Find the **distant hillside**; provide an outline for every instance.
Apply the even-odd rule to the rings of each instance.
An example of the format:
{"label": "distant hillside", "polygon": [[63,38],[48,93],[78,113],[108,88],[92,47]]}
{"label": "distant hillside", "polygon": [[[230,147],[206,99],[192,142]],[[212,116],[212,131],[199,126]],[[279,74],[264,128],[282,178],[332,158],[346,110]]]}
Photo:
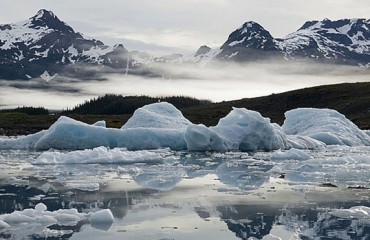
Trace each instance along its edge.
{"label": "distant hillside", "polygon": [[46,109],[41,107],[17,107],[19,108],[11,109],[2,109],[1,108],[0,113],[23,113],[29,115],[48,115],[49,113],[50,112]]}
{"label": "distant hillside", "polygon": [[[334,109],[345,115],[349,119],[362,129],[370,129],[370,82],[364,83],[350,83],[322,86],[302,89],[263,97],[242,99],[240,100],[217,103],[212,103],[195,99],[178,97],[161,98],[160,101],[167,101],[171,102],[181,110],[184,116],[194,123],[197,124],[201,123],[208,126],[212,126],[217,124],[220,118],[224,117],[231,111],[232,107],[242,107],[260,112],[264,117],[268,117],[275,123],[282,124],[285,118],[284,113],[290,109],[305,107]],[[64,114],[76,119],[90,124],[100,120],[105,120],[108,127],[120,128],[133,114],[128,114],[118,113],[118,111],[128,111],[132,113],[136,107],[153,102],[157,102],[159,98],[141,97],[124,97],[116,95],[108,95],[95,99],[93,99]],[[13,112],[0,113],[0,135],[11,135],[28,134],[42,130],[47,128],[56,121],[59,116],[55,115],[31,115],[24,113]],[[131,103],[131,108],[124,107],[123,103]],[[186,99],[189,100],[191,107],[187,104]],[[151,102],[145,103],[150,100]]]}
{"label": "distant hillside", "polygon": [[184,116],[194,123],[202,123],[209,126],[217,124],[219,119],[228,114],[233,107],[242,107],[260,112],[263,116],[271,118],[272,122],[282,124],[285,118],[284,113],[289,110],[296,108],[308,107],[317,108],[327,108],[334,109],[343,114],[362,129],[370,129],[370,81],[363,83],[350,83],[313,87],[277,94],[273,94],[269,96],[254,98],[247,98],[239,100],[204,105],[197,107],[182,109]]}
{"label": "distant hillside", "polygon": [[178,109],[190,107],[198,106],[206,104],[210,104],[212,102],[205,100],[199,100],[194,98],[181,96],[163,97],[158,98],[146,96],[127,96],[109,94],[87,101],[77,106],[71,110],[64,111],[63,114],[92,114],[109,115],[128,114],[132,114],[137,109],[146,105],[154,103],[160,101],[164,102],[168,102],[174,105]]}

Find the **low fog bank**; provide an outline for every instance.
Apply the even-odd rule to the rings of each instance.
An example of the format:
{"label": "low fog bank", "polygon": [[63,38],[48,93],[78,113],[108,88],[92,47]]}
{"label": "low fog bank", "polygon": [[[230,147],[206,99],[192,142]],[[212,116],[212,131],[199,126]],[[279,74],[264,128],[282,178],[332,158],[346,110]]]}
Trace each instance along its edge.
{"label": "low fog bank", "polygon": [[193,64],[152,64],[149,71],[159,73],[162,77],[137,76],[120,74],[105,74],[104,78],[85,80],[61,77],[58,76],[48,81],[41,79],[34,79],[27,81],[0,81],[0,108],[11,108],[21,106],[45,107],[54,110],[59,110],[69,108],[97,96],[109,93],[127,95],[146,95],[154,97],[180,95],[210,100],[216,102],[263,96],[307,87],[348,82],[364,82],[369,81],[370,69],[357,67],[319,64],[303,62],[298,63],[278,62],[271,62],[267,63],[234,64],[218,63],[201,67]]}

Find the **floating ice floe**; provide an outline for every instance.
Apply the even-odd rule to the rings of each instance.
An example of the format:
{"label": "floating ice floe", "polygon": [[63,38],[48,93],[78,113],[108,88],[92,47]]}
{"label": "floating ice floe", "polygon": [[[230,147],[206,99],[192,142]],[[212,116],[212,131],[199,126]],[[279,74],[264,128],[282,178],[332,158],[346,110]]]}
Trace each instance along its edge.
{"label": "floating ice floe", "polygon": [[208,128],[203,125],[192,125],[187,128],[185,134],[188,150],[203,151],[211,150],[218,151],[240,150],[245,151],[267,150],[268,151],[282,148],[283,149],[287,149],[288,145],[286,136],[280,127],[275,124],[271,124],[269,119],[262,117],[260,113],[242,108],[233,108],[233,110],[225,117],[220,120],[217,126]]}
{"label": "floating ice floe", "polygon": [[132,129],[143,128],[164,129],[168,129],[185,130],[187,126],[192,125],[190,121],[185,118],[179,110],[169,103],[165,102],[156,103],[145,106],[136,110],[131,118],[123,125],[121,129]]}
{"label": "floating ice floe", "polygon": [[307,160],[312,158],[311,156],[301,150],[293,148],[290,149],[285,151],[283,151],[279,150],[271,154],[271,160]]}
{"label": "floating ice floe", "polygon": [[151,151],[147,150],[133,151],[129,151],[123,148],[118,148],[110,149],[106,147],[103,146],[92,149],[80,150],[68,152],[51,151],[43,152],[32,164],[78,164],[99,163],[103,164],[120,163],[136,163],[157,162],[162,161],[166,159],[168,150],[164,149],[163,151]]}
{"label": "floating ice floe", "polygon": [[285,133],[291,135],[295,135],[308,136],[329,145],[344,145],[351,146],[370,145],[370,136],[360,129],[343,115],[334,110],[328,109],[301,108],[289,111],[284,114],[286,118],[283,127]]}
{"label": "floating ice floe", "polygon": [[144,150],[166,148],[174,150],[207,151],[230,151],[237,150],[253,152],[295,148],[300,149],[315,149],[324,147],[328,144],[335,144],[353,146],[370,145],[370,136],[336,111],[327,109],[298,109],[287,112],[283,128],[276,124],[270,122],[269,118],[264,118],[260,113],[242,108],[235,108],[214,127],[207,127],[203,125],[194,125],[183,116],[180,111],[168,103],[162,102],[145,106],[136,110],[132,118],[120,129],[106,128],[104,120],[91,125],[87,124],[62,116],[48,129],[35,134],[14,138],[0,138],[0,149],[21,149],[44,150],[52,149],[67,150],[76,150],[97,148],[102,146],[110,148],[126,148],[130,150]]}
{"label": "floating ice floe", "polygon": [[150,189],[158,190],[163,191],[168,191],[174,188],[183,178],[186,174],[185,169],[177,167],[168,165],[169,166],[163,165],[158,166],[144,166],[132,177],[135,182],[142,187]]}

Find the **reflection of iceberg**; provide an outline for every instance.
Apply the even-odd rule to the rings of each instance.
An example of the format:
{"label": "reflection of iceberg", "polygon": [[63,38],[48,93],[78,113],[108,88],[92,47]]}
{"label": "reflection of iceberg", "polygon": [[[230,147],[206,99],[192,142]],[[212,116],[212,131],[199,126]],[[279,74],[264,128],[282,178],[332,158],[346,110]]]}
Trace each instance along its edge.
{"label": "reflection of iceberg", "polygon": [[363,206],[357,206],[347,209],[334,209],[329,212],[318,213],[317,221],[314,223],[313,227],[305,229],[300,236],[303,239],[370,239],[370,219],[369,221],[370,213],[370,208]]}
{"label": "reflection of iceberg", "polygon": [[[348,148],[348,151],[354,151],[353,153],[349,152],[342,156],[318,156],[312,159],[298,162],[281,162],[280,160],[275,162],[275,166],[281,166],[280,171],[286,173],[286,179],[289,181],[299,183],[310,183],[314,184],[321,183],[330,183],[339,187],[360,187],[369,188],[370,176],[368,170],[370,166],[370,156],[355,152],[356,148]],[[340,153],[339,148],[338,152],[334,151],[332,152],[337,154]]]}
{"label": "reflection of iceberg", "polygon": [[[39,236],[47,234],[51,234],[48,236],[63,237],[67,237],[72,235],[73,231],[67,229],[72,227],[76,227],[79,222],[85,220],[86,218],[85,214],[80,213],[75,209],[63,209],[55,211],[48,211],[46,206],[42,203],[38,203],[33,210],[33,208],[26,209],[22,211],[15,211],[9,214],[0,215],[0,224],[5,222],[8,226],[4,230],[9,233],[12,239],[29,239],[33,236]],[[60,226],[60,230],[53,230],[47,227],[56,225]],[[20,227],[23,229],[20,232]]]}
{"label": "reflection of iceberg", "polygon": [[222,164],[217,167],[216,173],[222,183],[234,187],[244,190],[249,190],[258,189],[261,185],[269,180],[269,174],[266,172],[271,169],[273,165],[262,164],[257,161],[252,162],[248,161],[230,161]]}
{"label": "reflection of iceberg", "polygon": [[112,225],[114,221],[114,218],[112,212],[108,209],[105,209],[92,213],[89,219],[90,222],[92,227],[103,231],[109,231],[109,230]]}
{"label": "reflection of iceberg", "polygon": [[182,177],[186,175],[184,169],[175,166],[163,165],[154,165],[150,166],[146,166],[141,168],[135,176],[133,176],[133,180],[138,184],[143,187],[151,189],[164,191],[168,191],[174,188],[182,179]]}

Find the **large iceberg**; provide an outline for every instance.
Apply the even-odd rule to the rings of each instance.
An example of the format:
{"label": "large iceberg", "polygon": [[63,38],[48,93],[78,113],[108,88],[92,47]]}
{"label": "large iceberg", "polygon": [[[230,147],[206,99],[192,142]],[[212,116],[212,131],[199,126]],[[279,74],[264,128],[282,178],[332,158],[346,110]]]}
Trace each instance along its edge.
{"label": "large iceberg", "polygon": [[129,150],[146,150],[164,148],[175,150],[206,151],[233,151],[237,150],[253,152],[295,148],[300,149],[315,149],[334,144],[353,146],[364,145],[370,145],[370,136],[336,111],[327,109],[297,109],[287,112],[283,127],[270,122],[269,118],[264,118],[260,113],[242,108],[235,108],[215,126],[211,127],[193,124],[183,116],[181,112],[172,105],[165,102],[161,102],[148,105],[138,109],[121,129],[106,128],[104,120],[91,125],[80,122],[64,116],[60,117],[49,129],[31,135],[14,138],[0,138],[0,149],[20,149],[43,150],[53,149],[64,150],[74,150],[91,149],[101,147],[112,148],[125,148]]}
{"label": "large iceberg", "polygon": [[107,128],[89,125],[66,117],[60,117],[57,122],[50,127],[47,131],[35,144],[34,148],[38,150],[46,150],[51,148],[58,149],[66,149],[70,150],[94,148],[100,146],[104,146],[112,148],[120,147],[124,147],[130,150],[151,149],[165,148],[168,147],[175,150],[179,150],[186,149],[186,143],[183,136],[183,131],[175,129],[140,128],[119,129]]}
{"label": "large iceberg", "polygon": [[260,113],[242,108],[233,108],[233,110],[225,117],[220,120],[217,126],[208,128],[203,125],[192,125],[187,128],[185,134],[188,150],[203,151],[209,150],[222,151],[236,150],[249,151],[266,150],[285,149],[289,148],[286,136],[282,130],[278,125],[270,123],[270,119],[262,117]]}
{"label": "large iceberg", "polygon": [[170,104],[165,103],[157,103],[149,105],[137,110],[132,118],[121,129],[105,128],[103,121],[92,125],[86,124],[64,116],[60,117],[49,129],[35,134],[17,138],[5,139],[0,139],[0,149],[33,149],[37,150],[60,149],[72,150],[85,149],[89,149],[103,146],[111,148],[124,147],[130,150],[169,148],[176,150],[184,150],[187,148],[184,136],[186,126],[192,123],[183,117],[180,111]]}
{"label": "large iceberg", "polygon": [[286,118],[283,127],[285,133],[291,135],[296,135],[307,136],[320,141],[328,145],[342,145],[353,146],[370,145],[370,136],[360,129],[343,115],[334,110],[328,109],[299,108],[284,113]]}

